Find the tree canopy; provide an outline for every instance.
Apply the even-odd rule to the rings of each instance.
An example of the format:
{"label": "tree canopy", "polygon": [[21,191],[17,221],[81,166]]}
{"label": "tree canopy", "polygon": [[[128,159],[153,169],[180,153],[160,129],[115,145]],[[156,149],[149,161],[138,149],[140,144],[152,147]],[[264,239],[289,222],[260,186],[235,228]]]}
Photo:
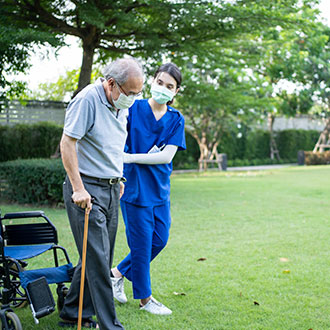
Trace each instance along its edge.
{"label": "tree canopy", "polygon": [[20,72],[25,72],[29,65],[29,52],[32,48],[33,45],[46,44],[53,46],[61,45],[61,39],[54,35],[50,35],[47,33],[34,30],[19,22],[12,24],[12,19],[7,15],[8,9],[2,1],[0,1],[0,73],[0,102],[4,102],[11,97],[18,97],[23,92],[26,87],[23,82],[8,79],[8,75],[16,74]]}
{"label": "tree canopy", "polygon": [[[248,31],[261,31],[270,26],[280,25],[284,26],[295,21],[294,14],[300,10],[297,0],[281,0],[277,1],[263,0],[238,0],[234,1],[220,0],[113,0],[91,0],[87,1],[79,0],[1,0],[0,25],[4,25],[35,32],[42,36],[41,42],[48,42],[56,37],[60,38],[66,35],[71,35],[80,39],[83,51],[82,62],[78,87],[78,91],[90,82],[93,60],[104,61],[108,58],[128,54],[144,58],[152,58],[154,62],[161,62],[163,56],[176,58],[198,54],[202,56],[210,56],[207,45],[207,41],[214,40],[219,41],[219,46]],[[30,43],[36,40],[27,39],[17,43],[26,46],[25,40]],[[316,2],[304,0],[305,3]]]}

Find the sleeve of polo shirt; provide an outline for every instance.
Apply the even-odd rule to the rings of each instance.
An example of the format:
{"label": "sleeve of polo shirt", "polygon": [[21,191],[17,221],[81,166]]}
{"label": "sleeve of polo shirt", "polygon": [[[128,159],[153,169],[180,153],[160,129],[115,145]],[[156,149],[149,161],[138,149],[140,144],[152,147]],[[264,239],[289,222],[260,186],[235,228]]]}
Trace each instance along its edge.
{"label": "sleeve of polo shirt", "polygon": [[177,124],[173,133],[169,138],[167,142],[167,145],[173,145],[178,146],[178,150],[185,150],[186,148],[185,134],[184,127],[185,124],[183,115],[182,117],[181,115],[180,118]]}
{"label": "sleeve of polo shirt", "polygon": [[90,102],[83,98],[79,98],[75,97],[70,103],[66,111],[65,121],[64,126],[64,133],[69,136],[76,139],[80,140],[90,129],[93,125],[94,121],[94,109],[90,103]]}

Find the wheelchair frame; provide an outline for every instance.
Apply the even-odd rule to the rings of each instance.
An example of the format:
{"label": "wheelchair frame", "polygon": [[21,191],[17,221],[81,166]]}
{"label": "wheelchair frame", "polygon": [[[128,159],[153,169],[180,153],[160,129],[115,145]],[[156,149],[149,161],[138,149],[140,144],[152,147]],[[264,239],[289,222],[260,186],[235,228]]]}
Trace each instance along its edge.
{"label": "wheelchair frame", "polygon": [[[70,281],[73,273],[73,269],[67,252],[64,247],[58,245],[58,237],[56,228],[43,211],[30,211],[26,212],[7,213],[2,217],[0,216],[0,301],[1,305],[0,314],[0,319],[2,323],[2,329],[9,330],[20,330],[21,326],[20,321],[14,311],[15,307],[19,307],[27,301],[30,305],[35,323],[39,323],[38,319],[49,314],[55,310],[55,304],[47,282],[53,283],[57,284],[57,293],[58,297],[57,304],[59,311],[63,306],[67,289],[63,282],[57,282],[53,279],[48,281],[47,276],[39,275],[44,271],[52,272],[60,269],[58,254],[58,250],[61,250],[70,269],[68,271],[68,278],[65,282]],[[32,281],[28,282],[27,287],[23,288],[21,278],[28,264],[23,260],[35,257],[49,250],[53,250],[54,267],[29,271],[33,275],[33,271],[38,271],[38,277],[35,282],[38,281],[38,289],[33,289]],[[40,251],[31,257],[26,257],[22,259],[18,259],[9,255],[17,248],[23,251],[28,249],[36,246]],[[44,295],[43,299],[48,302],[47,306],[37,307],[33,300],[34,293]],[[31,219],[24,223],[17,224],[18,219]],[[4,224],[4,220],[9,220],[9,223]],[[32,222],[37,219],[38,222]]]}

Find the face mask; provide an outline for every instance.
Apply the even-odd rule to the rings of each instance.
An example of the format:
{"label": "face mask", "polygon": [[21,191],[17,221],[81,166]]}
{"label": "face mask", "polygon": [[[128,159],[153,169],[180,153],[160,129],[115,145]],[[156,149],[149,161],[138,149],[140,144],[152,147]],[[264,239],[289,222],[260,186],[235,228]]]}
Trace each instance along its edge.
{"label": "face mask", "polygon": [[[135,100],[135,96],[133,95],[126,96],[126,95],[120,92],[119,98],[116,100],[115,100],[112,98],[112,101],[114,105],[117,109],[126,109],[130,107],[134,104]],[[117,85],[118,91],[119,89]],[[112,95],[110,96],[112,97]]]}
{"label": "face mask", "polygon": [[155,83],[154,82],[151,86],[151,90],[152,98],[159,104],[165,104],[173,99],[175,95],[176,94],[165,87],[159,85]]}

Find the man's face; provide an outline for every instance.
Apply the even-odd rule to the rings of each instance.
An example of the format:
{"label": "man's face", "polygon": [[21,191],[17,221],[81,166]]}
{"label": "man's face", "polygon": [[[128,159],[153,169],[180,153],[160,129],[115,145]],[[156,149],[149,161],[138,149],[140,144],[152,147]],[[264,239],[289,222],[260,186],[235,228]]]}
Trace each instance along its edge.
{"label": "man's face", "polygon": [[121,93],[127,96],[138,96],[141,94],[143,85],[143,77],[138,77],[132,76],[128,78],[128,79],[124,84],[120,85],[112,78],[111,78],[107,81],[108,87],[108,91],[107,96],[108,100],[112,105],[112,99],[117,101]]}

